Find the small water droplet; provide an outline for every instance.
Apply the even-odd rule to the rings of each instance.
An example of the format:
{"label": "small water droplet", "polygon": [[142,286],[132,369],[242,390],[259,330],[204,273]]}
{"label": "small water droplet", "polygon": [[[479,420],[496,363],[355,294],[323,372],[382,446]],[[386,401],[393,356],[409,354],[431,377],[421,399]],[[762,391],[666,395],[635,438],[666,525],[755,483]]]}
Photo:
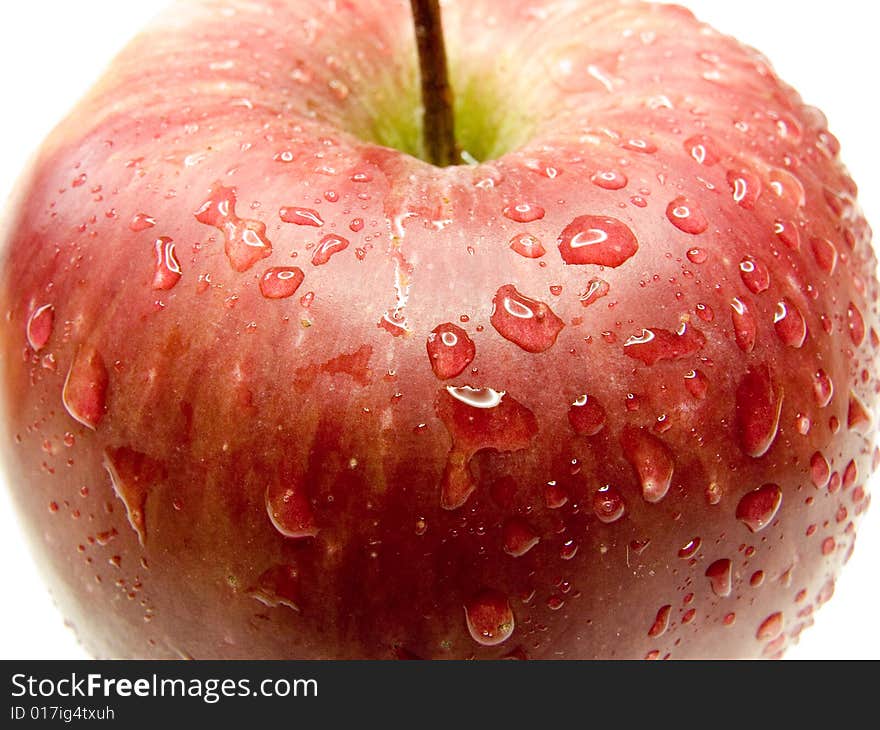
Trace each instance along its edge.
{"label": "small water droplet", "polygon": [[695,537],[690,540],[678,550],[678,557],[684,559],[689,559],[698,553],[702,544],[701,538]]}
{"label": "small water droplet", "polygon": [[641,485],[643,498],[650,503],[656,503],[663,499],[670,488],[674,469],[674,462],[668,447],[656,437],[645,430],[627,426],[621,436],[621,443],[625,456],[638,476]]}
{"label": "small water droplet", "polygon": [[851,340],[854,346],[859,347],[864,341],[866,329],[863,317],[859,308],[854,303],[850,302],[847,311],[847,324]]}
{"label": "small water droplet", "polygon": [[864,433],[870,430],[872,423],[872,418],[869,410],[854,392],[850,391],[847,419],[847,425],[849,430]]}
{"label": "small water droplet", "polygon": [[465,330],[451,323],[446,323],[436,326],[428,336],[426,346],[430,363],[434,373],[439,379],[447,379],[459,376],[475,357],[475,345]]}
{"label": "small water droplet", "polygon": [[698,235],[708,230],[708,221],[699,206],[694,202],[683,196],[679,196],[669,203],[666,210],[667,219],[680,230],[691,235]]}
{"label": "small water droplet", "polygon": [[259,285],[262,296],[268,299],[282,299],[292,296],[298,289],[304,280],[304,272],[298,267],[271,267],[264,272],[260,279]]}
{"label": "small water droplet", "polygon": [[708,259],[708,252],[704,249],[694,247],[688,250],[686,254],[688,260],[697,265],[705,263]]}
{"label": "small water droplet", "polygon": [[527,233],[519,233],[512,237],[509,244],[511,249],[522,256],[529,259],[534,259],[539,258],[545,255],[546,251],[541,241],[534,235]]}
{"label": "small water droplet", "polygon": [[467,629],[474,641],[484,646],[496,646],[510,638],[514,631],[515,626],[514,615],[507,596],[497,591],[487,589],[480,592],[464,606]]}
{"label": "small water droplet", "polygon": [[774,225],[774,231],[778,238],[782,241],[784,245],[791,250],[796,251],[800,249],[800,235],[795,224],[790,221],[777,220]]}
{"label": "small water droplet", "polygon": [[568,416],[570,424],[577,434],[585,436],[594,436],[602,430],[606,421],[606,412],[603,406],[597,400],[586,395],[582,395],[574,400],[569,409]]}
{"label": "small water droplet", "polygon": [[821,408],[827,407],[830,403],[833,397],[834,391],[833,382],[830,377],[823,369],[819,369],[814,373],[813,380],[813,387],[814,399],[817,405]]}
{"label": "small water droplet", "polygon": [[736,518],[745,524],[751,532],[758,532],[771,523],[782,503],[782,491],[778,485],[770,483],[762,486],[745,494],[738,504],[736,511]]}
{"label": "small water droplet", "polygon": [[726,597],[730,595],[732,590],[732,563],[730,559],[719,559],[710,564],[704,574],[709,578],[711,588],[714,594],[719,597]]}
{"label": "small water droplet", "polygon": [[558,239],[558,247],[563,261],[569,265],[597,265],[615,268],[620,266],[636,254],[638,247],[638,242],[631,229],[621,221],[612,217],[585,215],[574,219],[562,232]]}
{"label": "small water droplet", "polygon": [[744,170],[738,171],[731,170],[727,174],[727,181],[735,202],[746,210],[753,210],[761,191],[761,183],[759,178],[752,173]]}
{"label": "small water droplet", "polygon": [[685,374],[685,385],[690,394],[694,397],[701,399],[705,398],[708,388],[709,382],[707,377],[699,370],[692,370]]}
{"label": "small water droplet", "polygon": [[504,338],[529,352],[536,353],[544,352],[552,347],[564,325],[563,321],[544,303],[519,293],[513,285],[506,285],[499,288],[493,300],[493,307],[490,321],[493,326]]}
{"label": "small water droplet", "polygon": [[705,135],[695,135],[684,141],[684,150],[698,163],[705,166],[713,166],[720,161],[721,154],[714,139]]}
{"label": "small water droplet", "polygon": [[333,234],[328,234],[320,240],[313,254],[311,262],[315,266],[325,265],[330,260],[332,256],[346,249],[349,245],[349,241],[343,237]]}

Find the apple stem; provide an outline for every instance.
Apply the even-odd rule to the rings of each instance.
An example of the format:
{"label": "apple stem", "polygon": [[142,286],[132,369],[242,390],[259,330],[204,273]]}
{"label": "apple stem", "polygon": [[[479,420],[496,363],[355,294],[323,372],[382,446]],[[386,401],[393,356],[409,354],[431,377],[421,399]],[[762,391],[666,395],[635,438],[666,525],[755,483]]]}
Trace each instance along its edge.
{"label": "apple stem", "polygon": [[420,67],[423,114],[423,147],[428,162],[442,167],[460,163],[455,137],[453,103],[453,95],[449,80],[439,0],[411,0]]}

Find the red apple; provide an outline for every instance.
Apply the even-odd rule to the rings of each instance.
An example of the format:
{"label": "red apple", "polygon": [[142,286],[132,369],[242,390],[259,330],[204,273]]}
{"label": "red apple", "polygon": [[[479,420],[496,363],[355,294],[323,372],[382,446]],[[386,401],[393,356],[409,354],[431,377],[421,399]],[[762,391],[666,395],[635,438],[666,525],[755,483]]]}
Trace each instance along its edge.
{"label": "red apple", "polygon": [[824,119],[778,79],[763,58],[673,7],[590,2],[548,5],[490,0],[443,4],[459,145],[470,163],[443,168],[424,162],[419,76],[408,3],[326,3],[264,1],[177,4],[118,58],[110,72],[48,140],[21,186],[7,223],[0,288],[7,465],[16,503],[57,599],[87,648],[97,656],[530,658],[776,656],[786,649],[830,595],[869,499],[864,482],[876,466],[872,413],[876,411],[877,287],[869,231]]}

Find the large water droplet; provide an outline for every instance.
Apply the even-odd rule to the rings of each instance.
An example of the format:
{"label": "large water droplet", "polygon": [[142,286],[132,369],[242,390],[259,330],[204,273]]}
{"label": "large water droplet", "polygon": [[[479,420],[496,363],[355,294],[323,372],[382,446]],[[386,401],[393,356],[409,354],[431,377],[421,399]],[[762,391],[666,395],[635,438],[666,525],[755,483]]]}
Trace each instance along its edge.
{"label": "large water droplet", "polygon": [[638,476],[641,486],[643,498],[650,503],[656,503],[663,499],[670,488],[674,469],[672,454],[664,443],[644,429],[626,427],[621,437],[621,443],[625,456]]}
{"label": "large water droplet", "polygon": [[740,349],[744,352],[749,353],[754,349],[757,337],[757,321],[753,313],[744,301],[739,298],[735,298],[731,301],[732,315],[732,321],[734,329],[735,340]]}
{"label": "large water droplet", "polygon": [[310,500],[304,485],[295,480],[287,481],[277,478],[271,481],[267,486],[265,494],[265,504],[268,515],[274,527],[285,537],[294,538],[313,537],[319,533],[313,512]]}
{"label": "large water droplet", "polygon": [[258,578],[254,586],[248,590],[248,594],[264,605],[271,608],[282,606],[298,611],[301,602],[298,574],[295,568],[290,565],[276,565],[264,571]]}
{"label": "large water droplet", "polygon": [[564,327],[563,321],[544,303],[525,296],[518,292],[513,285],[506,285],[499,288],[493,300],[493,308],[490,320],[494,328],[506,339],[529,352],[536,353],[544,352],[554,344],[559,333]]}
{"label": "large water droplet", "polygon": [[732,563],[730,559],[719,559],[710,564],[705,573],[709,579],[712,590],[715,595],[719,597],[726,597],[730,595],[732,590]]}
{"label": "large water droplet", "polygon": [[508,599],[504,594],[493,590],[483,590],[467,603],[464,608],[467,628],[473,640],[484,646],[494,646],[502,643],[512,636],[515,626],[514,615]]}
{"label": "large water droplet", "polygon": [[623,517],[626,511],[625,501],[619,491],[614,487],[610,485],[604,485],[596,490],[593,497],[592,506],[595,516],[602,522],[606,524],[613,523]]}
{"label": "large water droplet", "polygon": [[598,278],[593,278],[587,284],[586,290],[578,296],[582,306],[587,307],[593,304],[600,299],[608,295],[610,291],[610,285],[605,280]]}
{"label": "large water droplet", "polygon": [[872,418],[869,410],[857,395],[851,391],[849,399],[847,419],[847,425],[849,430],[865,434],[870,430],[872,423]]}
{"label": "large water droplet", "polygon": [[208,198],[194,215],[199,222],[213,227],[222,232],[225,238],[225,251],[231,267],[238,272],[248,271],[258,261],[272,254],[272,246],[266,235],[266,225],[260,221],[240,218],[235,214],[236,194],[234,189],[216,182],[211,190]]}
{"label": "large water droplet", "polygon": [[585,436],[594,436],[602,430],[606,421],[606,412],[603,406],[597,400],[586,395],[582,395],[573,402],[569,409],[568,415],[569,421],[576,433]]}
{"label": "large water droplet", "polygon": [[833,398],[834,390],[833,382],[830,377],[823,369],[818,369],[813,376],[813,387],[814,399],[816,403],[820,408],[824,408],[828,406]]}
{"label": "large water droplet", "polygon": [[766,484],[745,494],[738,504],[736,511],[736,518],[745,524],[751,532],[758,532],[771,523],[782,503],[782,490],[777,484]]}
{"label": "large water droplet", "polygon": [[540,539],[530,524],[523,519],[518,517],[512,517],[505,521],[502,530],[502,534],[503,548],[504,552],[514,557],[520,557],[537,545]]}
{"label": "large water droplet", "polygon": [[765,264],[759,260],[752,257],[746,257],[740,263],[739,268],[742,281],[753,294],[758,294],[767,290],[770,285],[770,274],[769,270]]}
{"label": "large water droplet", "polygon": [[177,284],[182,275],[181,268],[176,256],[174,241],[168,237],[160,237],[155,241],[154,248],[155,257],[154,264],[155,268],[152,283],[153,290],[170,290]]}
{"label": "large water droplet", "polygon": [[282,221],[303,226],[321,227],[325,224],[319,213],[312,209],[297,207],[282,207],[279,211],[279,215]]}
{"label": "large water droplet", "polygon": [[436,326],[428,336],[426,346],[430,363],[434,373],[439,379],[447,379],[459,376],[475,357],[475,345],[465,330],[451,323],[446,323]]}
{"label": "large water droplet", "polygon": [[304,272],[298,267],[271,267],[264,272],[260,279],[259,285],[262,296],[268,299],[282,299],[292,296],[298,289],[304,280]]}
{"label": "large water droplet", "polygon": [[530,203],[522,203],[506,206],[502,211],[504,216],[513,221],[521,223],[527,223],[539,220],[544,217],[545,213],[544,209],[537,205]]}
{"label": "large water droplet", "polygon": [[591,178],[591,182],[598,187],[608,190],[619,190],[627,186],[628,182],[627,176],[620,172],[613,170],[603,170],[595,173]]}
{"label": "large water droplet", "polygon": [[79,345],[64,384],[62,395],[63,404],[70,416],[90,429],[95,430],[106,412],[106,401],[109,382],[109,376],[102,357],[95,348],[89,345]]}
{"label": "large water droplet", "polygon": [[768,616],[760,625],[756,633],[756,638],[760,640],[769,640],[774,639],[779,636],[782,632],[784,624],[784,618],[782,612],[775,612]]}
{"label": "large water droplet", "polygon": [[817,489],[822,489],[828,484],[831,474],[830,464],[822,453],[818,451],[812,455],[810,463],[810,470],[811,480]]}
{"label": "large water droplet", "polygon": [[810,242],[812,252],[815,260],[820,269],[831,276],[835,271],[838,259],[838,253],[834,244],[827,239],[823,238],[813,237]]}
{"label": "large water droplet", "polygon": [[648,636],[655,638],[663,635],[668,629],[672,606],[667,604],[661,607],[657,613],[654,621],[648,632]]}
{"label": "large water droplet", "polygon": [[769,366],[763,365],[749,369],[738,385],[736,396],[736,418],[739,429],[740,445],[745,453],[755,458],[761,457],[769,450],[777,435],[783,400],[783,389],[772,378]]}
{"label": "large water droplet", "polygon": [[545,255],[546,251],[541,241],[534,235],[527,233],[521,233],[512,237],[510,241],[510,247],[513,251],[526,258],[531,259],[539,258]]}
{"label": "large water droplet", "polygon": [[759,178],[754,174],[748,171],[743,170],[737,171],[732,170],[727,173],[727,180],[735,202],[746,210],[750,210],[754,208],[761,191],[761,183]]}
{"label": "large water droplet", "polygon": [[34,309],[27,320],[26,329],[26,337],[29,345],[35,352],[39,352],[48,342],[52,334],[54,323],[54,306],[51,304],[45,304]]}
{"label": "large water droplet", "polygon": [[863,317],[859,308],[854,303],[850,302],[847,311],[847,324],[851,340],[854,346],[859,347],[864,341],[866,328]]}
{"label": "large water droplet", "polygon": [[706,231],[708,227],[708,221],[699,206],[694,202],[683,196],[679,196],[668,204],[666,212],[667,218],[680,230],[688,234],[697,235]]}
{"label": "large water droplet", "polygon": [[650,366],[661,360],[673,360],[686,357],[700,350],[706,342],[705,336],[695,328],[683,322],[674,333],[664,329],[643,329],[641,334],[630,337],[623,346],[625,354]]}
{"label": "large water droplet", "polygon": [[631,229],[621,221],[612,217],[585,215],[574,219],[562,232],[558,239],[558,247],[563,261],[570,265],[598,265],[613,268],[618,267],[632,257],[638,250],[638,242]]}
{"label": "large water droplet", "polygon": [[690,137],[683,143],[685,151],[698,163],[705,166],[713,166],[719,162],[721,157],[721,153],[714,139],[705,135],[695,135]]}
{"label": "large water droplet", "polygon": [[151,490],[164,477],[164,471],[160,463],[147,455],[127,447],[107,448],[104,457],[104,466],[108,473],[115,493],[125,506],[128,521],[135,532],[141,545],[145,545],[147,534],[145,511],[146,501]]}
{"label": "large water droplet", "polygon": [[795,304],[786,298],[778,302],[774,316],[774,325],[778,338],[786,345],[793,348],[800,348],[804,343],[807,333],[807,327],[806,322],[802,314]]}
{"label": "large water droplet", "polygon": [[311,261],[314,266],[318,266],[326,264],[330,260],[332,256],[346,249],[349,245],[349,241],[343,237],[333,234],[328,234],[321,239],[315,249]]}

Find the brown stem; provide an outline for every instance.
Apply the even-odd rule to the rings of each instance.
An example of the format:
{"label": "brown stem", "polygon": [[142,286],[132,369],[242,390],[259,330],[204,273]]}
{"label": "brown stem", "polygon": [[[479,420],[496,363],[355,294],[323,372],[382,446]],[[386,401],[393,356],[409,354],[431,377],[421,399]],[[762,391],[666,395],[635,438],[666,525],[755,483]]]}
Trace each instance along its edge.
{"label": "brown stem", "polygon": [[438,0],[411,0],[420,67],[423,109],[423,143],[427,160],[436,166],[449,166],[460,163],[455,138],[452,90],[449,83],[441,15]]}

